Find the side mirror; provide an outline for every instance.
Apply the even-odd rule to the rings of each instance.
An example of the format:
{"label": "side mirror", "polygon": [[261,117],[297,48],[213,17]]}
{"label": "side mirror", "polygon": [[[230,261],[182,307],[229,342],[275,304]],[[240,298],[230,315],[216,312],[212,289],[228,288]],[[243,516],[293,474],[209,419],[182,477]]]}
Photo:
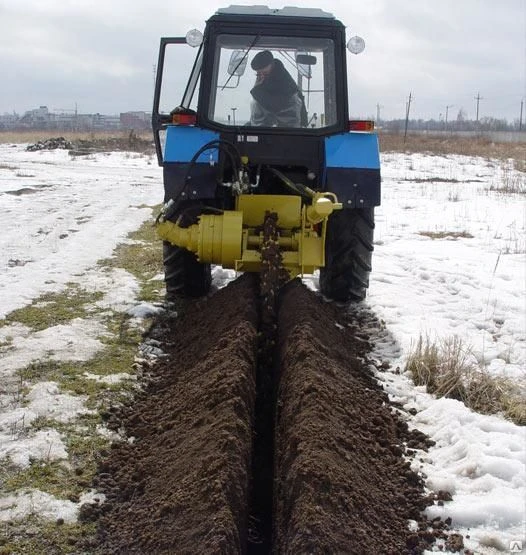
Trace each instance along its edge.
{"label": "side mirror", "polygon": [[315,56],[303,53],[298,53],[295,57],[298,71],[300,75],[308,79],[310,79],[312,75],[312,66],[317,64],[317,59]]}
{"label": "side mirror", "polygon": [[240,77],[245,73],[248,57],[244,51],[240,50],[234,50],[231,55],[227,71],[229,75],[234,76]]}

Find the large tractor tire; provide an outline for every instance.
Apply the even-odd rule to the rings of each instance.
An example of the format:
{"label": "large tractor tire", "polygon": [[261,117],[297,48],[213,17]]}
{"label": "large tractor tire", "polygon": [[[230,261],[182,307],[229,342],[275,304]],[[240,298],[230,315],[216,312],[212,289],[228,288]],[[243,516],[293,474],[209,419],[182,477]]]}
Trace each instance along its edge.
{"label": "large tractor tire", "polygon": [[167,242],[163,242],[163,257],[165,274],[166,294],[167,298],[182,297],[200,297],[205,295],[209,292],[211,284],[211,268],[210,264],[203,264],[199,263],[195,255],[185,249],[173,245]]}
{"label": "large tractor tire", "polygon": [[[185,249],[175,246],[164,240],[163,245],[163,259],[165,275],[166,295],[168,299],[179,297],[200,297],[205,295],[209,292],[211,285],[211,264],[203,264],[199,262],[195,254]],[[190,201],[179,205],[175,213],[170,216],[170,220],[177,221],[181,225],[186,227],[196,222],[202,204]]]}
{"label": "large tractor tire", "polygon": [[364,209],[344,209],[333,213],[329,218],[327,230],[326,244],[325,267],[320,269],[320,289],[324,295],[339,302],[360,301],[365,298],[369,282],[373,245],[374,223],[374,208],[366,208]]}

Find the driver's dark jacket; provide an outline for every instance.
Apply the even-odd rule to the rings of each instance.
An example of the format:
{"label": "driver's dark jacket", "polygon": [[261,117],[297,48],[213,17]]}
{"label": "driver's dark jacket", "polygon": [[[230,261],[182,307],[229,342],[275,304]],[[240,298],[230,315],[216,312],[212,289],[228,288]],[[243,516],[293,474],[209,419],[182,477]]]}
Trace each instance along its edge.
{"label": "driver's dark jacket", "polygon": [[255,85],[250,92],[253,98],[251,106],[251,124],[257,126],[276,126],[299,127],[306,125],[306,113],[302,95],[297,85],[284,67],[280,60],[274,59],[272,72],[265,78],[263,82]]}

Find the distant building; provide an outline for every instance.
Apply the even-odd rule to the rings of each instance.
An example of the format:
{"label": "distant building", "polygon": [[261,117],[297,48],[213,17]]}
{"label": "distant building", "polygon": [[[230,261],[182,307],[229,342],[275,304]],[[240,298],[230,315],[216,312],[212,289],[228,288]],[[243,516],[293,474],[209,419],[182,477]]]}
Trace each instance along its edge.
{"label": "distant building", "polygon": [[133,111],[129,112],[125,112],[120,114],[120,121],[121,129],[134,130],[147,130],[151,128],[151,113],[142,111]]}
{"label": "distant building", "polygon": [[40,106],[39,108],[28,111],[20,118],[19,123],[25,128],[44,129],[54,127],[55,119],[55,115],[50,113],[47,106]]}
{"label": "distant building", "polygon": [[17,125],[21,117],[16,113],[13,112],[12,114],[6,113],[0,116],[0,130],[5,130],[14,129]]}
{"label": "distant building", "polygon": [[93,129],[104,130],[117,129],[121,129],[121,124],[120,117],[116,115],[106,115],[97,113],[93,115]]}
{"label": "distant building", "polygon": [[45,129],[63,131],[93,131],[116,130],[132,130],[139,131],[151,129],[151,113],[139,111],[124,112],[119,115],[93,114],[81,114],[74,110],[59,110],[55,113],[51,112],[46,105],[38,108],[27,111],[20,117],[17,113],[0,115],[0,130],[32,129],[39,130]]}

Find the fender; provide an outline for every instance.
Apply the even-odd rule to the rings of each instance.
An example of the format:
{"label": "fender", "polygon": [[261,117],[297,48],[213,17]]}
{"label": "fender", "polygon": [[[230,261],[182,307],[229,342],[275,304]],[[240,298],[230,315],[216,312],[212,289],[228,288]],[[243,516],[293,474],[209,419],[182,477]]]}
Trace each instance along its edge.
{"label": "fender", "polygon": [[380,205],[381,187],[380,164],[378,138],[375,133],[349,132],[325,138],[325,172],[324,179],[325,189],[336,194],[340,202],[347,208],[360,208],[371,207]]}
{"label": "fender", "polygon": [[184,200],[214,197],[216,188],[217,164],[219,157],[218,149],[213,147],[202,152],[195,161],[190,173],[191,177],[200,187],[192,187],[191,183],[185,186],[185,179],[189,171],[189,164],[197,152],[209,142],[219,140],[220,136],[217,132],[193,126],[178,126],[172,125],[167,127],[163,156],[163,169],[165,188],[165,203],[170,199]]}

